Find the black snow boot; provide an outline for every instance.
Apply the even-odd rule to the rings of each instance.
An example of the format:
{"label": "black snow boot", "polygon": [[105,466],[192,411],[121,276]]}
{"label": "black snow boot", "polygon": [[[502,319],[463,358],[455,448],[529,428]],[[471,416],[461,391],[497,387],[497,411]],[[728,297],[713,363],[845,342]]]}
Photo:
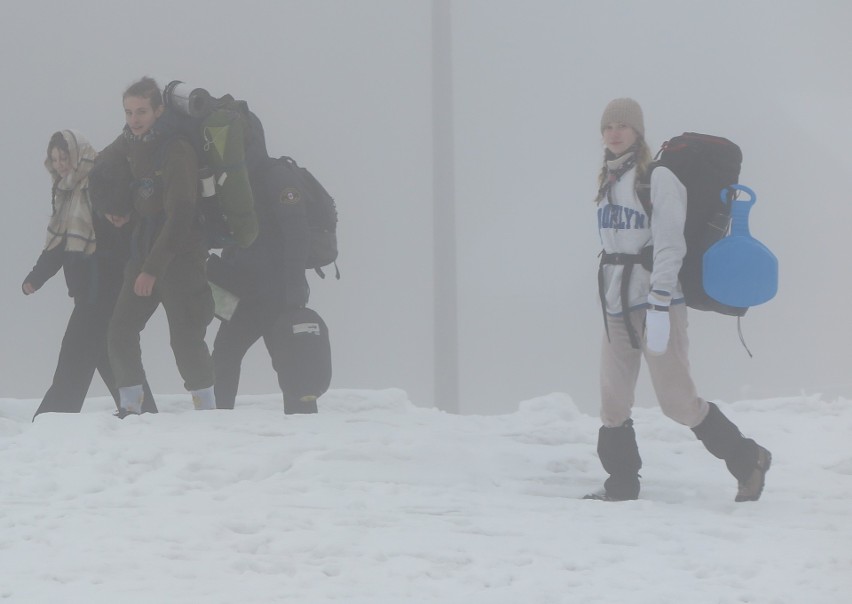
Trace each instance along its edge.
{"label": "black snow boot", "polygon": [[761,495],[765,481],[765,475],[771,464],[771,455],[768,450],[760,446],[753,440],[744,437],[736,426],[719,410],[718,406],[711,402],[709,413],[702,423],[692,429],[695,434],[711,454],[720,459],[724,460],[729,471],[738,480],[738,491],[735,501],[756,501]]}
{"label": "black snow boot", "polygon": [[594,499],[608,501],[621,501],[638,499],[640,488],[639,473],[642,463],[639,453],[632,419],[628,419],[619,427],[608,427],[602,426],[599,431],[597,451],[604,469],[610,476],[605,482],[603,491],[585,496],[586,499]]}
{"label": "black snow boot", "polygon": [[758,445],[758,456],[756,465],[747,479],[738,481],[738,491],[735,500],[736,502],[755,501],[759,499],[765,484],[765,475],[771,466],[772,456],[770,452],[762,446]]}
{"label": "black snow boot", "polygon": [[304,396],[299,398],[284,396],[284,409],[286,415],[297,414],[313,414],[318,413],[317,397],[313,396]]}

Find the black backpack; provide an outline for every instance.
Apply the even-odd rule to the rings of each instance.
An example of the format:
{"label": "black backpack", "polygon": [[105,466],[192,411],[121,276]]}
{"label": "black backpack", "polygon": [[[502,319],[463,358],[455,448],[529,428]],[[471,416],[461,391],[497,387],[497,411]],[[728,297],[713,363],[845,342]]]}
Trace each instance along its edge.
{"label": "black backpack", "polygon": [[301,166],[291,157],[284,156],[273,160],[266,172],[267,185],[276,187],[280,193],[275,197],[287,197],[293,200],[300,199],[304,202],[310,234],[309,248],[306,268],[314,270],[320,277],[325,278],[322,268],[334,263],[336,278],[341,278],[336,263],[338,254],[337,237],[337,229],[338,215],[335,200],[309,170]]}
{"label": "black backpack", "polygon": [[[251,244],[258,231],[252,191],[276,191],[273,197],[288,196],[292,199],[301,198],[305,203],[310,234],[309,251],[305,269],[314,269],[324,279],[322,268],[335,263],[336,278],[341,278],[335,262],[338,254],[336,230],[338,218],[335,201],[311,173],[290,157],[282,157],[274,161],[272,168],[267,167],[268,158],[262,123],[243,100],[235,100],[230,94],[214,99],[204,88],[193,88],[179,81],[172,81],[164,90],[164,103],[175,110],[179,120],[179,132],[193,144],[206,171],[200,175],[202,182],[202,196],[199,200],[199,219],[208,247],[213,250],[236,244],[245,247]],[[227,143],[234,143],[229,152],[235,163],[224,165],[210,164],[209,158],[215,159],[216,130],[227,134]],[[214,195],[205,196],[203,183],[206,178],[215,183]],[[266,182],[257,182],[262,177]]]}
{"label": "black backpack", "polygon": [[285,413],[289,404],[310,403],[324,394],[329,388],[332,375],[332,361],[328,328],[322,317],[314,310],[307,307],[286,309],[281,313],[274,326],[280,353],[275,368],[281,377],[285,399]]}
{"label": "black backpack", "polygon": [[736,144],[725,138],[703,134],[688,132],[675,137],[664,143],[647,173],[637,185],[637,194],[647,214],[651,219],[653,210],[650,195],[650,180],[652,170],[659,165],[669,168],[687,189],[687,212],[684,230],[687,249],[679,275],[686,303],[689,307],[739,317],[746,313],[747,308],[729,306],[716,301],[706,293],[703,283],[703,256],[708,249],[728,233],[731,217],[732,191],[727,202],[721,201],[722,190],[738,182],[742,160],[742,152]]}

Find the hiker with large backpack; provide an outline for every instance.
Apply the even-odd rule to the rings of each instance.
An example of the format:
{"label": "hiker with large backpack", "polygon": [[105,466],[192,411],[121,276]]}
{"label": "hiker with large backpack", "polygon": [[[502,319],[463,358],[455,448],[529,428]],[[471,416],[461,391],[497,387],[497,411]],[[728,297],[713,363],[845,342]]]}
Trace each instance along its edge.
{"label": "hiker with large backpack", "polygon": [[[709,451],[724,462],[739,483],[735,501],[754,501],[760,497],[771,461],[770,452],[743,435],[715,404],[698,397],[688,363],[687,311],[681,282],[684,260],[687,255],[687,186],[665,165],[652,166],[652,154],[644,138],[643,110],[634,99],[620,98],[610,102],[603,113],[600,126],[605,149],[596,202],[599,235],[603,246],[598,282],[605,327],[602,345],[600,377],[602,426],[599,431],[597,450],[604,469],[609,475],[601,491],[585,496],[589,499],[618,501],[638,499],[640,489],[639,472],[642,465],[631,416],[641,359],[645,358],[660,407],[667,416],[691,429]],[[649,207],[642,203],[642,187],[649,173]]]}
{"label": "hiker with large backpack", "polygon": [[[93,198],[97,183],[96,151],[79,132],[67,129],[53,133],[48,144],[45,166],[52,177],[52,208],[45,246],[36,263],[21,285],[25,296],[35,293],[62,268],[69,294],[73,299],[74,304],[61,345],[53,379],[32,419],[45,412],[77,413],[81,411],[96,369],[119,408],[119,396],[107,354],[107,327],[121,285],[123,268],[129,253],[129,229],[113,229],[104,216],[93,211]],[[157,407],[145,381],[146,402],[143,411],[157,413]]]}
{"label": "hiker with large backpack", "polygon": [[[210,255],[207,266],[209,280],[214,289],[218,317],[221,323],[214,342],[212,356],[215,369],[215,398],[218,409],[233,409],[239,385],[242,361],[248,351],[259,339],[263,340],[277,374],[286,414],[317,413],[317,399],[328,390],[331,376],[330,348],[326,324],[316,312],[308,308],[309,288],[305,273],[306,268],[320,268],[336,257],[335,238],[312,234],[307,205],[311,190],[293,175],[302,175],[301,169],[288,158],[269,158],[262,124],[243,102],[224,97],[217,100],[210,99],[208,111],[219,112],[219,121],[238,120],[242,134],[237,140],[245,147],[235,150],[221,149],[226,153],[245,156],[240,163],[247,175],[256,218],[251,238],[242,242],[232,233],[230,216],[216,217],[217,207],[229,193],[218,188],[209,198],[212,204],[201,217],[206,225],[210,247],[223,250]],[[180,111],[190,107],[189,99],[208,94],[202,89],[189,89],[177,82],[167,85],[166,104]],[[211,117],[199,109],[195,118],[201,118],[201,125]],[[323,255],[328,243],[333,243],[333,254]]]}
{"label": "hiker with large backpack", "polygon": [[[133,211],[136,216],[131,257],[124,272],[124,281],[108,330],[109,355],[119,389],[122,412],[126,414],[137,414],[142,410],[144,373],[141,355],[140,334],[159,305],[163,305],[169,326],[170,342],[180,374],[196,409],[215,409],[213,363],[205,340],[206,330],[213,317],[213,298],[206,276],[207,251],[196,216],[199,162],[194,147],[180,132],[177,117],[164,107],[161,90],[153,79],[146,77],[128,87],[123,96],[126,124],[123,133],[101,153],[104,159],[121,158],[129,162],[134,180]],[[131,217],[112,216],[113,222],[117,227]]]}

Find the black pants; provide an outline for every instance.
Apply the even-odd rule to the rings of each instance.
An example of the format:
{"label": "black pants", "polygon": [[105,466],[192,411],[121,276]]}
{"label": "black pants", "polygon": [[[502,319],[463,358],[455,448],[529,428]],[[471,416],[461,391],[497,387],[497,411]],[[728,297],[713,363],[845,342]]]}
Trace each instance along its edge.
{"label": "black pants", "polygon": [[[229,321],[222,321],[214,341],[212,354],[215,374],[215,396],[218,409],[233,409],[238,389],[243,358],[253,344],[262,338],[275,367],[278,346],[274,327],[284,307],[277,297],[263,296],[255,298],[245,298],[240,300],[238,308]],[[283,392],[284,387],[279,372],[279,383]]]}
{"label": "black pants", "polygon": [[204,262],[198,255],[187,253],[174,256],[163,274],[157,278],[152,294],[148,296],[139,296],[134,293],[134,284],[141,270],[141,261],[131,259],[125,267],[124,279],[114,307],[107,334],[108,350],[117,385],[121,387],[135,386],[144,383],[145,375],[142,359],[141,334],[150,319],[161,304],[166,315],[172,352],[187,391],[206,389],[214,383],[213,366],[205,339],[207,328],[213,318],[214,306],[211,290],[206,278]]}
{"label": "black pants", "polygon": [[[287,328],[292,326],[286,320],[289,315],[280,292],[272,292],[254,298],[242,299],[231,320],[222,322],[215,338],[212,355],[215,373],[215,395],[218,409],[233,409],[239,385],[242,360],[252,345],[262,338],[269,354],[282,392],[285,413],[317,413],[315,398],[325,392],[328,384],[316,386],[312,371],[301,371],[304,359],[294,357],[294,352],[288,342]],[[313,400],[303,401],[302,397],[308,393],[314,395]]]}
{"label": "black pants", "polygon": [[[56,369],[52,384],[45,395],[33,418],[45,412],[80,413],[96,369],[119,408],[119,397],[114,378],[107,354],[107,328],[115,301],[115,295],[104,295],[93,304],[76,302],[68,323],[62,342]],[[145,380],[143,412],[157,413],[157,407],[147,381]]]}

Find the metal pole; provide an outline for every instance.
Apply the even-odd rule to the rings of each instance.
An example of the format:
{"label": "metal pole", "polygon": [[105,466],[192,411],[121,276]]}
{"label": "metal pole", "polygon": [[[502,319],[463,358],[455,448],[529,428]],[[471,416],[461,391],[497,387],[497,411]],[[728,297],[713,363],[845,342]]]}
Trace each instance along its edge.
{"label": "metal pole", "polygon": [[454,413],[460,413],[459,389],[457,299],[455,209],[453,107],[451,0],[432,0],[432,15],[433,165],[434,225],[434,385],[435,407]]}

